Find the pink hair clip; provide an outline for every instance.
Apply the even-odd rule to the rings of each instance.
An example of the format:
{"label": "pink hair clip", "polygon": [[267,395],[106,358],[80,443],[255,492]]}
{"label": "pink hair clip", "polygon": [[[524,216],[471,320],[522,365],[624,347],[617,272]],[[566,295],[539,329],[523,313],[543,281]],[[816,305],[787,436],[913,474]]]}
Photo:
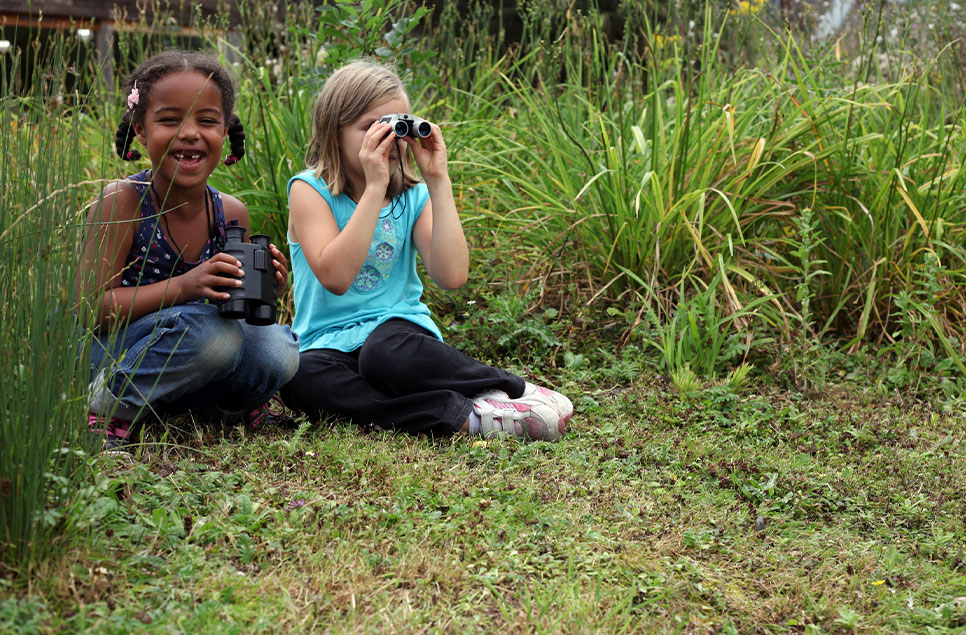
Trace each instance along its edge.
{"label": "pink hair clip", "polygon": [[136,80],[127,98],[127,102],[128,108],[132,110],[138,105],[139,99],[139,90],[138,92]]}
{"label": "pink hair clip", "polygon": [[224,161],[224,165],[230,166],[238,162],[239,158],[232,154],[228,154]]}

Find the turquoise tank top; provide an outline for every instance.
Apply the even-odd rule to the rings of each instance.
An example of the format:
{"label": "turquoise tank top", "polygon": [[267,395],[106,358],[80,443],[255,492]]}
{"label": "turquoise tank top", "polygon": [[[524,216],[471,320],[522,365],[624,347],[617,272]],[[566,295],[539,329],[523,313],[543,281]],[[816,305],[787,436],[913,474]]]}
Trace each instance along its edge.
{"label": "turquoise tank top", "polygon": [[[350,352],[362,346],[368,336],[381,324],[391,319],[402,318],[421,326],[442,341],[441,332],[433,320],[429,309],[421,300],[423,286],[416,269],[416,250],[412,238],[412,230],[430,196],[425,184],[420,183],[401,194],[382,210],[366,260],[348,291],[340,296],[327,291],[318,280],[308,264],[300,244],[289,239],[295,310],[292,328],[300,338],[300,351],[326,348]],[[333,196],[322,179],[315,177],[311,169],[293,176],[288,185],[289,190],[296,180],[304,181],[314,188],[328,204],[340,230],[344,229],[357,204],[346,195]]]}

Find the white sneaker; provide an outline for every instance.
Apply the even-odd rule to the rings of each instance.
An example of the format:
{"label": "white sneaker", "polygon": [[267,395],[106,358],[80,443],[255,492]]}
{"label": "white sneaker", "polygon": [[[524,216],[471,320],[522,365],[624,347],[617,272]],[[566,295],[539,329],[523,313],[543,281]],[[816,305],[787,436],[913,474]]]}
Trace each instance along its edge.
{"label": "white sneaker", "polygon": [[553,405],[545,398],[539,395],[527,396],[511,400],[504,391],[493,390],[482,394],[473,399],[474,408],[481,419],[481,433],[484,438],[491,438],[500,436],[511,435],[526,439],[541,440],[558,440],[562,435],[565,427]]}
{"label": "white sneaker", "polygon": [[573,414],[573,406],[571,401],[563,394],[544,387],[529,382],[525,382],[525,388],[523,393],[523,397],[527,397],[533,395],[541,395],[551,402],[556,409],[563,426],[566,426]]}

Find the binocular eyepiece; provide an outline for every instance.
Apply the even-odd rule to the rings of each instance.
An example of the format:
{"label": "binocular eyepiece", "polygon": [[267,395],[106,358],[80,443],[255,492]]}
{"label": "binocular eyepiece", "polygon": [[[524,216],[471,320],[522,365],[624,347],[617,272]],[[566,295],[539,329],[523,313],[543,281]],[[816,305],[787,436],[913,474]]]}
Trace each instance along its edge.
{"label": "binocular eyepiece", "polygon": [[383,116],[379,121],[389,123],[392,127],[393,131],[397,137],[425,138],[430,136],[432,132],[431,124],[425,120],[406,113],[397,113],[395,114]]}
{"label": "binocular eyepiece", "polygon": [[247,323],[259,326],[274,324],[277,317],[274,270],[270,248],[270,236],[263,234],[251,235],[251,243],[244,242],[245,227],[229,225],[226,229],[226,241],[224,251],[239,260],[245,274],[241,279],[243,284],[238,287],[224,287],[217,290],[226,291],[230,294],[229,299],[220,302],[218,309],[220,317],[230,319],[245,319]]}

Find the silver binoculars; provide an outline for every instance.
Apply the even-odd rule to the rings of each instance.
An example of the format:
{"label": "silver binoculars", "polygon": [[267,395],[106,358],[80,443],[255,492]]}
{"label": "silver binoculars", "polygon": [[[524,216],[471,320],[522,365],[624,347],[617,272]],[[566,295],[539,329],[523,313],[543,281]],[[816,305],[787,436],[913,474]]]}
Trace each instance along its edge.
{"label": "silver binoculars", "polygon": [[397,137],[425,138],[431,135],[432,131],[431,124],[427,121],[409,114],[401,113],[383,116],[379,121],[389,123],[393,131]]}

